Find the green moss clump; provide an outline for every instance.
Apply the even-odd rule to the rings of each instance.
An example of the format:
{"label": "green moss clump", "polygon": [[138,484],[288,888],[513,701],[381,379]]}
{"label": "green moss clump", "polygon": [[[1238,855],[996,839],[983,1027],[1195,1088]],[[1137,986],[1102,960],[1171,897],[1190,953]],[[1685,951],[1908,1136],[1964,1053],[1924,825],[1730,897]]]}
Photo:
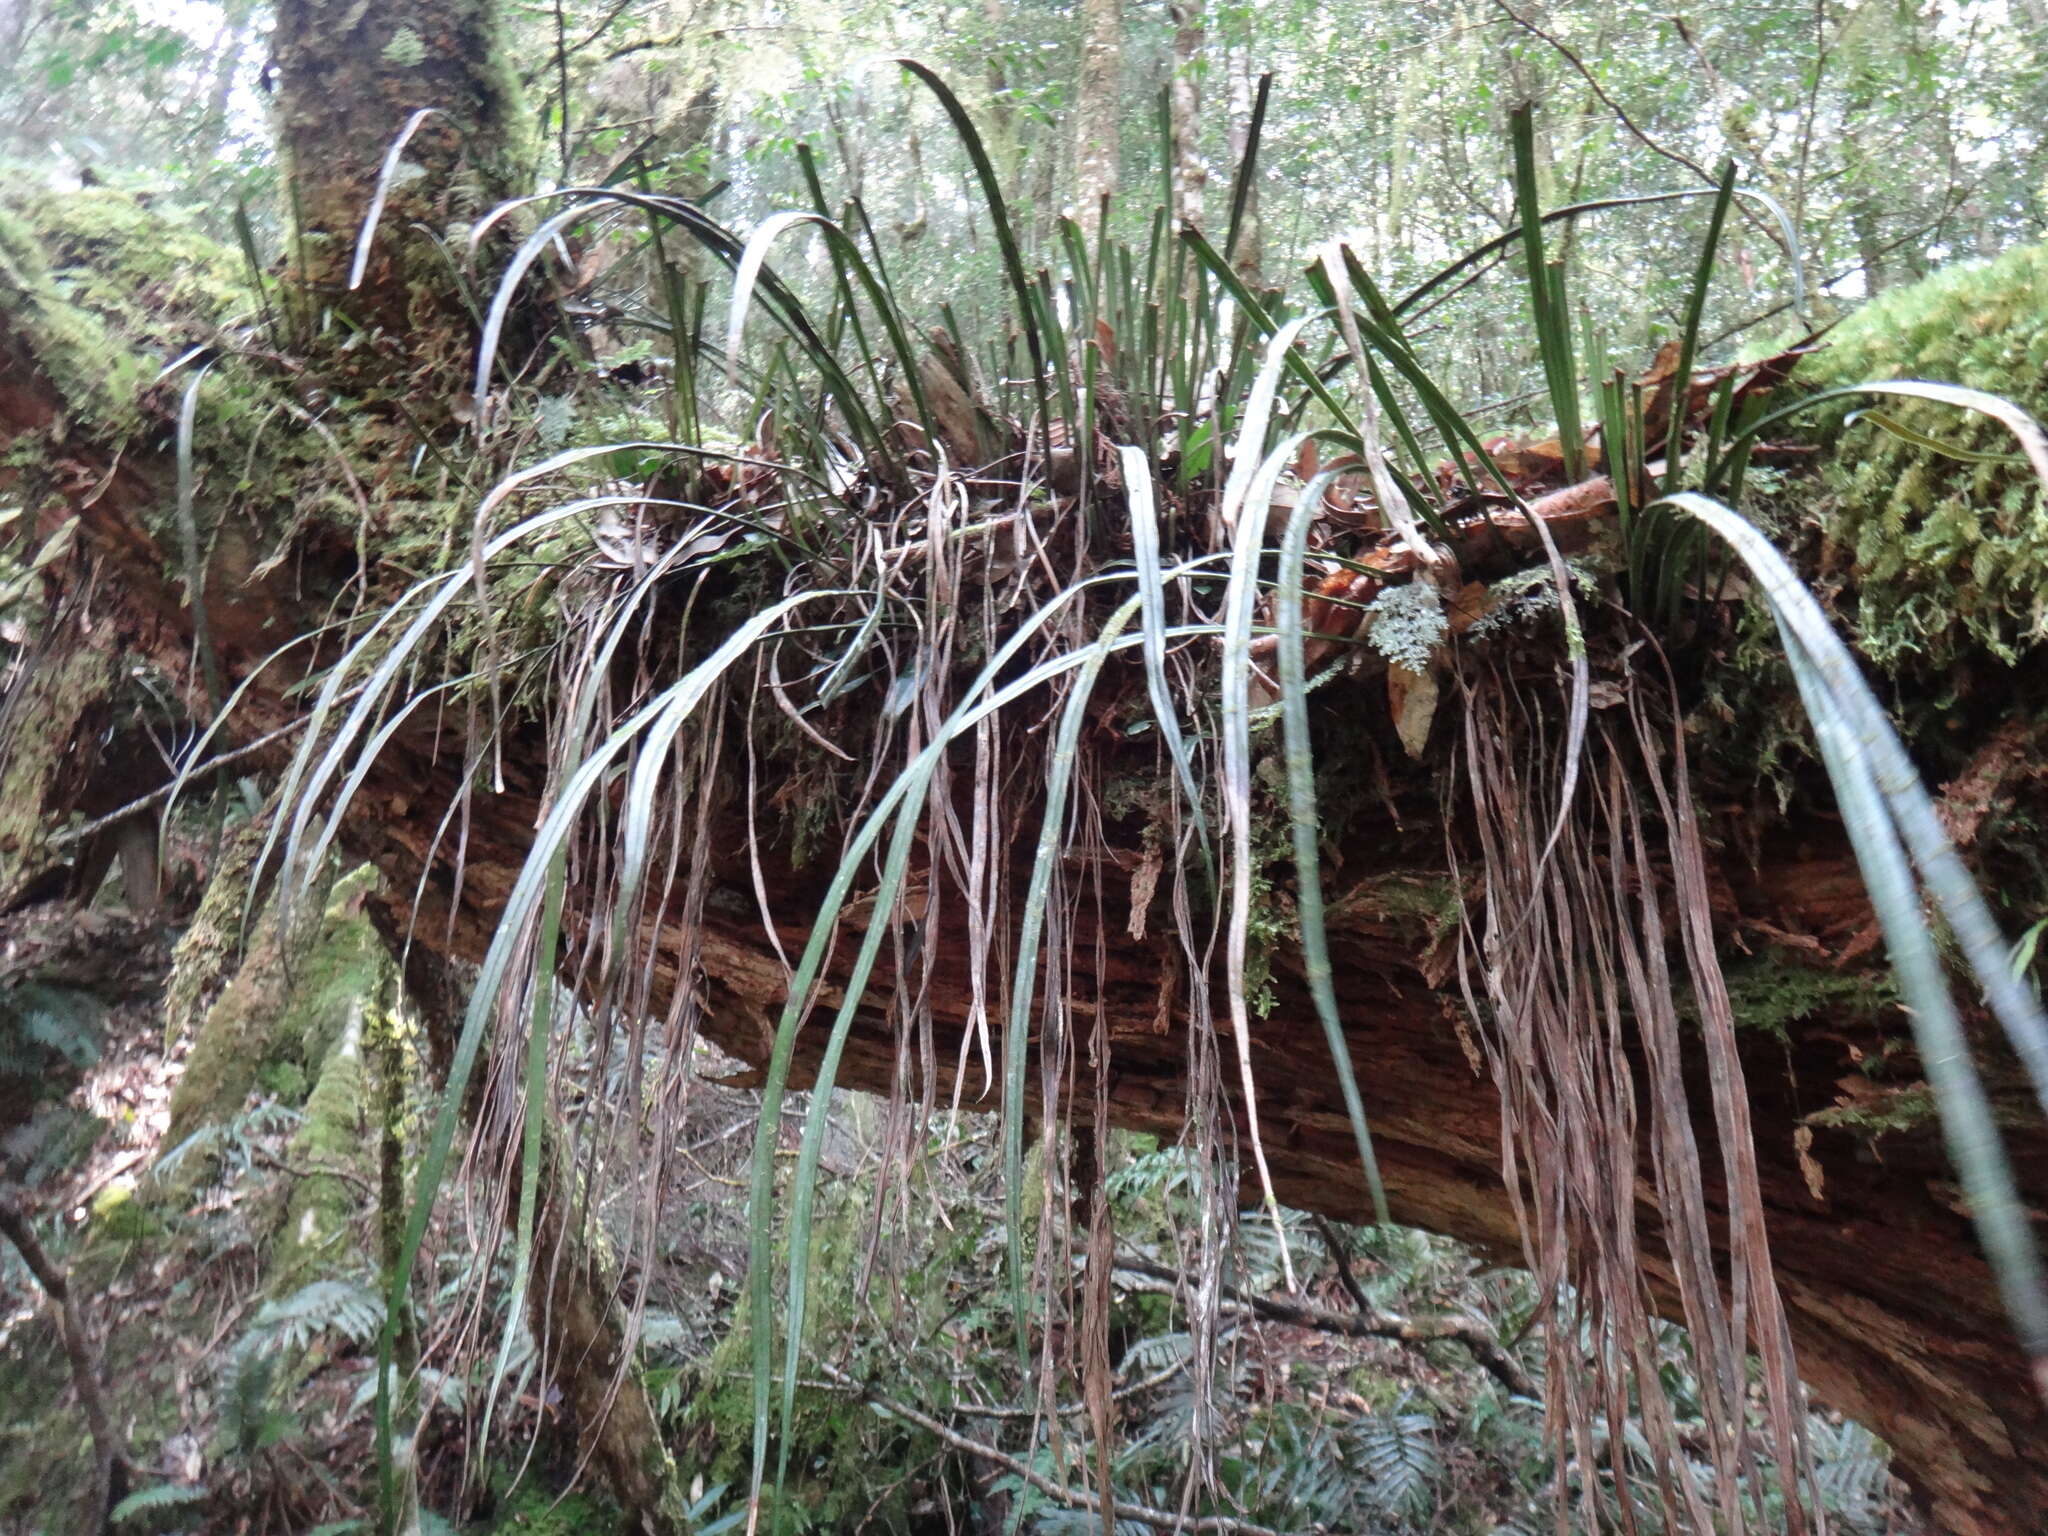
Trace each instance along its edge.
{"label": "green moss clump", "polygon": [[310,1173],[292,1187],[270,1268],[272,1294],[285,1295],[305,1283],[343,1240],[357,1200],[348,1182],[328,1169],[353,1170],[366,1144],[367,1091],[363,1052],[364,1022],[360,1016],[351,1020],[329,1054],[304,1108],[304,1118],[290,1145],[292,1166]]}
{"label": "green moss clump", "polygon": [[197,1129],[232,1117],[255,1086],[282,1081],[280,1068],[293,1067],[301,1091],[325,1063],[331,1049],[365,1008],[382,1002],[392,981],[392,964],[361,904],[376,875],[368,866],[336,882],[324,906],[302,895],[290,934],[280,936],[275,915],[264,918],[242,966],[207,1014],[172,1100],[167,1145],[176,1147]]}
{"label": "green moss clump", "polygon": [[16,198],[0,210],[0,307],[23,334],[36,361],[57,387],[73,420],[100,437],[119,443],[144,425],[142,399],[164,364],[212,334],[247,299],[239,268],[220,244],[202,232],[187,211],[110,188],[90,188],[61,194],[44,191]]}
{"label": "green moss clump", "polygon": [[[1826,540],[1848,558],[1858,642],[1873,662],[1891,673],[1916,664],[1937,668],[1979,651],[2011,664],[2048,635],[2048,500],[2007,427],[1979,414],[1930,402],[1870,396],[1830,404],[1822,425],[1834,449],[1821,468],[1827,494],[1820,508]],[[2048,245],[2016,249],[1992,261],[1959,265],[1873,301],[1832,334],[1828,348],[1800,369],[1800,381],[1825,388],[1878,380],[1917,379],[1965,385],[2015,402],[2038,418],[2048,413]],[[1908,432],[1948,445],[1957,457],[1904,438],[1860,413],[1874,410]]]}
{"label": "green moss clump", "polygon": [[122,1176],[93,1196],[90,1206],[94,1235],[118,1242],[142,1240],[155,1235],[160,1229],[159,1223],[143,1201],[136,1199],[136,1182],[132,1177]]}
{"label": "green moss clump", "polygon": [[280,1043],[308,1073],[322,1063],[348,1026],[359,1020],[365,1008],[384,1000],[394,979],[390,959],[362,904],[377,882],[376,870],[367,864],[336,881],[329,896],[319,937],[293,974]]}
{"label": "green moss clump", "polygon": [[194,211],[155,198],[105,186],[23,199],[20,213],[38,233],[52,276],[69,301],[96,314],[137,350],[154,356],[159,365],[250,304],[243,263],[199,225]]}
{"label": "green moss clump", "polygon": [[224,987],[243,951],[242,926],[256,861],[267,835],[268,821],[260,817],[241,824],[227,839],[192,920],[174,948],[164,1010],[166,1047],[175,1045],[198,1024]]}
{"label": "green moss clump", "polygon": [[141,423],[137,402],[152,373],[149,363],[124,346],[101,318],[72,304],[53,276],[34,225],[12,210],[0,208],[0,309],[8,313],[10,326],[21,330],[36,361],[58,389],[72,418],[92,423],[96,430],[119,440]]}
{"label": "green moss clump", "polygon": [[1819,1016],[1873,1021],[1897,1004],[1896,986],[1889,974],[1876,975],[1859,971],[1842,972],[1816,967],[1783,950],[1772,949],[1755,958],[1727,966],[1724,977],[1737,1028],[1759,1030],[1789,1043],[1793,1026]]}
{"label": "green moss clump", "polygon": [[1923,1081],[1872,1090],[1871,1094],[1854,1102],[1845,1102],[1807,1115],[1804,1120],[1810,1125],[1852,1131],[1872,1141],[1885,1134],[1917,1128],[1936,1121],[1938,1109],[1932,1088]]}
{"label": "green moss clump", "polygon": [[608,1536],[622,1528],[618,1509],[593,1493],[582,1491],[558,1496],[528,1480],[513,1486],[510,1473],[500,1468],[491,1479],[497,1488],[510,1488],[509,1495],[501,1491],[497,1515],[489,1530],[526,1533],[530,1536]]}
{"label": "green moss clump", "polygon": [[1395,870],[1373,875],[1360,882],[1333,904],[1333,913],[1356,913],[1397,924],[1421,923],[1432,947],[1454,931],[1462,913],[1462,901],[1457,886],[1443,873]]}

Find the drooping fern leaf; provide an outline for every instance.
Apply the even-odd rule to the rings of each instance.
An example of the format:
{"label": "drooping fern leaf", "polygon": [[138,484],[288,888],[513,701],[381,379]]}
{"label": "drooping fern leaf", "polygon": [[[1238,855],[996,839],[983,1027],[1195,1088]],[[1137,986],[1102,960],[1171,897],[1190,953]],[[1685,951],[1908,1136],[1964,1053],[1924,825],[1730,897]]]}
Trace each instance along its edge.
{"label": "drooping fern leaf", "polygon": [[322,1333],[333,1331],[359,1345],[367,1342],[377,1334],[384,1317],[383,1298],[367,1287],[342,1280],[321,1279],[311,1282],[285,1298],[264,1304],[249,1328],[249,1342],[287,1351],[303,1349]]}
{"label": "drooping fern leaf", "polygon": [[1435,1441],[1435,1419],[1424,1413],[1390,1413],[1361,1417],[1348,1427],[1344,1437],[1347,1462],[1369,1480],[1367,1487],[1371,1502],[1387,1513],[1410,1516],[1425,1513],[1432,1499],[1432,1489],[1443,1468]]}
{"label": "drooping fern leaf", "polygon": [[122,1524],[138,1516],[202,1502],[209,1496],[205,1485],[168,1483],[161,1483],[131,1493],[119,1501],[109,1513],[109,1523]]}

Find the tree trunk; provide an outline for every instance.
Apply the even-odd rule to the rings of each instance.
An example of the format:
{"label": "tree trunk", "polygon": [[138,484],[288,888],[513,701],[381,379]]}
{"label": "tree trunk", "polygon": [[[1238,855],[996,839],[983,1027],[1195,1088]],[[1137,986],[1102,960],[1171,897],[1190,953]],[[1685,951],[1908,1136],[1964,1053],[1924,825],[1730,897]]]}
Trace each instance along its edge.
{"label": "tree trunk", "polygon": [[1175,0],[1170,9],[1175,28],[1169,96],[1171,163],[1169,170],[1170,214],[1174,223],[1202,226],[1206,172],[1199,145],[1201,76],[1205,39],[1202,0]]}
{"label": "tree trunk", "polygon": [[[1815,1019],[1786,1048],[1759,1030],[1748,1037],[1747,1067],[1770,1240],[1804,1376],[1821,1400],[1863,1422],[1894,1445],[1900,1471],[1930,1503],[1938,1529],[1956,1536],[2037,1536],[2048,1501],[2048,1469],[2033,1454],[2048,1423],[1965,1214],[1933,1125],[1890,1132],[1873,1152],[1853,1132],[1805,1124],[1862,1049]],[[1423,923],[1375,906],[1364,892],[1425,889],[1442,879],[1430,800],[1409,789],[1399,825],[1385,811],[1360,812],[1340,851],[1345,893],[1332,906],[1337,991],[1395,1219],[1472,1242],[1503,1262],[1521,1262],[1522,1245],[1501,1173],[1499,1094],[1462,1045],[1448,954]],[[1125,1127],[1177,1137],[1187,1105],[1185,1015],[1161,1016],[1176,973],[1169,942],[1131,940],[1123,921],[1129,891],[1109,869],[1099,934],[1084,911],[1070,940],[1069,1009],[1102,995],[1113,1054],[1110,1119]],[[1276,975],[1277,1006],[1256,1031],[1257,1077],[1264,1148],[1282,1201],[1350,1221],[1371,1219],[1354,1142],[1302,977]],[[1728,927],[1809,938],[1827,958],[1867,953],[1871,911],[1839,827],[1816,822],[1770,840],[1754,870],[1726,864],[1716,872],[1736,909],[1721,915]],[[784,968],[752,920],[751,872],[737,859],[718,873],[733,902],[708,901],[697,956],[706,1035],[744,1060],[765,1062],[783,998]],[[472,827],[455,946],[479,954],[523,857],[538,810],[531,787],[489,801]],[[357,825],[385,862],[393,889],[410,890],[452,777],[411,752],[397,754]],[[839,1072],[840,1084],[888,1092],[899,1066],[888,964],[874,978]],[[943,1103],[971,1000],[964,945],[928,935]],[[786,953],[801,948],[823,876],[770,862],[764,869],[769,908],[791,919],[780,935]],[[2048,1188],[2048,1135],[2034,1118],[2006,1129],[2022,1188]],[[442,861],[417,916],[421,935],[447,933],[452,873]],[[800,1038],[794,1082],[810,1082],[827,1032],[819,1025]],[[1660,1306],[1676,1311],[1675,1279],[1654,1247],[1647,1258]],[[1744,829],[1732,818],[1709,828],[1709,846],[1742,847]],[[1726,1213],[1712,1156],[1706,1164],[1709,1209]],[[677,931],[653,939],[665,958],[687,952]],[[1653,1244],[1660,1215],[1646,1203],[1638,1219]],[[656,1010],[676,976],[658,973]],[[1703,1120],[1696,1134],[1712,1146],[1715,1128]],[[1692,1101],[1710,1101],[1696,1071]],[[1067,1107],[1085,1121],[1085,1095]]]}
{"label": "tree trunk", "polygon": [[620,1296],[620,1276],[610,1243],[577,1186],[562,1136],[552,1129],[544,1131],[540,1197],[537,1203],[528,1325],[542,1352],[544,1378],[560,1390],[569,1419],[626,1515],[632,1536],[680,1536],[688,1527],[678,1472],[647,1391],[625,1351],[629,1328]]}
{"label": "tree trunk", "polygon": [[[278,0],[272,46],[278,74],[276,118],[290,198],[294,276],[318,306],[330,307],[358,328],[385,332],[380,345],[355,351],[411,369],[465,361],[473,344],[473,322],[449,276],[448,258],[461,265],[469,224],[519,190],[524,135],[518,85],[505,50],[496,0]],[[351,281],[359,245],[380,184],[384,193],[360,281]],[[413,130],[389,178],[382,176],[387,154],[410,126]],[[451,336],[461,342],[458,358],[442,355]]]}
{"label": "tree trunk", "polygon": [[[1939,1528],[1956,1536],[2030,1536],[2048,1505],[2048,1468],[2033,1453],[2048,1427],[1931,1125],[1895,1130],[1873,1150],[1849,1132],[1805,1124],[1869,1045],[1817,1018],[1785,1046],[1751,1033],[1749,1082],[1770,1237],[1804,1375],[1824,1401],[1864,1422],[1896,1447],[1900,1470],[1931,1501]],[[1500,1171],[1499,1097],[1462,1048],[1446,952],[1425,926],[1372,899],[1374,890],[1443,888],[1435,787],[1421,771],[1357,811],[1331,868],[1343,871],[1332,909],[1337,990],[1395,1217],[1518,1260],[1520,1241]],[[462,850],[461,907],[450,915],[456,848],[437,834],[464,771],[461,743],[435,739],[431,722],[395,737],[355,799],[345,834],[354,851],[379,863],[416,948],[479,958],[530,845],[546,773],[544,743],[530,735],[506,740],[505,792],[478,796]],[[1731,810],[1707,829],[1726,934],[1771,933],[1822,963],[1870,965],[1870,910],[1837,823],[1813,817],[1760,838]],[[1257,1027],[1256,1055],[1263,1141],[1281,1199],[1346,1220],[1367,1212],[1350,1130],[1300,977],[1282,972],[1272,1015]],[[1111,1120],[1131,1128],[1178,1135],[1187,1103],[1185,1017],[1160,1014],[1177,975],[1170,941],[1130,939],[1122,919],[1129,894],[1111,868],[1099,976],[1112,1051]],[[79,475],[43,519],[77,513],[86,556],[119,573],[105,617],[131,651],[173,670],[190,666],[183,598],[146,518],[169,477],[137,456],[115,476]],[[695,953],[707,1035],[743,1059],[764,1061],[783,994],[784,968],[753,919],[752,874],[738,863],[716,872],[733,899],[707,901],[700,943],[686,947],[674,929],[653,937],[664,958],[651,1006],[664,1009],[679,955]],[[242,677],[271,647],[265,617],[287,632],[312,625],[290,588],[255,586],[225,616],[218,639],[227,674]],[[886,958],[841,1067],[844,1085],[887,1090],[899,1061]],[[963,944],[928,936],[939,1063],[954,1062],[970,1002]],[[824,886],[823,872],[770,862],[763,869],[769,907],[799,926]],[[2048,1189],[2048,1132],[2024,1114],[2005,1131],[2022,1189]],[[269,729],[296,710],[283,669],[272,669],[240,706],[250,732]],[[1070,1009],[1099,994],[1090,904],[1071,940]],[[28,372],[0,385],[0,422],[31,393],[54,387]],[[814,1027],[799,1040],[798,1082],[814,1071],[824,1032]],[[1653,1247],[1649,1263],[1670,1304],[1668,1274]],[[746,847],[743,824],[718,840],[729,851]],[[1644,1209],[1641,1226],[1654,1242],[1658,1213]],[[787,951],[806,937],[795,925],[781,935]],[[0,349],[15,316],[0,310]]]}
{"label": "tree trunk", "polygon": [[1122,60],[1122,0],[1084,0],[1078,105],[1076,113],[1075,196],[1076,214],[1089,248],[1093,248],[1107,202],[1118,190],[1121,159],[1120,137]]}
{"label": "tree trunk", "polygon": [[[1804,1375],[1824,1401],[1858,1418],[1896,1447],[1900,1471],[1930,1500],[1939,1529],[1960,1536],[2030,1536],[2048,1505],[2048,1468],[2033,1454],[2048,1426],[1930,1125],[1895,1131],[1873,1151],[1848,1132],[1804,1124],[1867,1044],[1815,1019],[1786,1047],[1752,1034],[1749,1081],[1770,1237]],[[1443,881],[1435,788],[1419,773],[1392,802],[1359,807],[1332,868],[1343,871],[1332,931],[1338,994],[1395,1217],[1518,1260],[1520,1242],[1500,1169],[1499,1097],[1462,1048],[1443,944],[1369,893]],[[420,906],[394,913],[416,944],[478,958],[531,842],[545,770],[543,743],[528,736],[506,742],[506,792],[479,796],[467,833],[460,908],[450,916],[455,850],[436,834],[462,776],[463,749],[423,727],[395,738],[363,786],[345,831],[354,850],[379,862],[388,892],[414,892],[431,850]],[[1725,900],[1723,932],[1774,933],[1826,960],[1869,965],[1870,910],[1837,823],[1813,818],[1759,840],[1732,811],[1707,830]],[[1278,1005],[1256,1031],[1261,1130],[1281,1199],[1349,1220],[1367,1212],[1349,1127],[1301,979],[1277,976]],[[1121,918],[1128,895],[1109,870],[1099,983],[1112,1047],[1111,1120],[1136,1129],[1178,1135],[1187,1101],[1185,1027],[1159,1010],[1175,976],[1170,942],[1131,940]],[[109,481],[86,474],[45,519],[76,511],[86,551],[121,575],[108,617],[135,653],[176,669],[189,665],[182,597],[146,521],[151,469],[133,461]],[[663,1009],[678,955],[696,953],[707,1034],[743,1059],[765,1061],[785,974],[753,919],[751,872],[734,866],[717,872],[734,899],[707,901],[700,944],[666,931],[653,1008]],[[886,1090],[899,1062],[886,961],[847,1050],[842,1083]],[[282,627],[311,623],[286,590],[256,587],[229,613],[220,638],[224,669],[239,677],[268,650],[263,614]],[[954,1062],[970,1001],[963,945],[929,937],[940,1063]],[[822,872],[769,862],[763,872],[770,908],[798,924],[823,889]],[[2022,1189],[2048,1189],[2048,1132],[2026,1115],[2006,1128]],[[241,706],[250,731],[268,729],[296,709],[279,668]],[[1096,936],[1086,920],[1071,937],[1070,1008],[1096,996]],[[824,1031],[814,1028],[799,1040],[798,1082],[814,1070]],[[49,383],[17,373],[0,390],[0,420],[8,402]],[[1653,1247],[1649,1263],[1670,1304],[1668,1274]],[[1643,1210],[1642,1229],[1655,1240],[1657,1212]],[[792,925],[782,944],[800,947],[805,933]],[[743,827],[720,844],[743,849]]]}
{"label": "tree trunk", "polygon": [[111,718],[117,661],[103,622],[96,623],[90,593],[78,592],[55,608],[0,692],[0,912],[61,893],[47,881],[57,854],[51,841],[90,790],[101,756],[93,748]]}
{"label": "tree trunk", "polygon": [[988,93],[989,151],[1006,196],[1014,196],[1021,191],[1017,184],[1021,163],[1019,138],[1003,39],[1007,36],[1009,26],[1004,0],[982,0],[982,15],[988,41],[983,75]]}
{"label": "tree trunk", "polygon": [[[1229,50],[1229,121],[1233,175],[1244,177],[1257,89],[1251,68],[1249,47]],[[1235,270],[1255,291],[1260,285],[1264,254],[1264,235],[1256,166],[1242,188],[1242,216],[1230,256]]]}

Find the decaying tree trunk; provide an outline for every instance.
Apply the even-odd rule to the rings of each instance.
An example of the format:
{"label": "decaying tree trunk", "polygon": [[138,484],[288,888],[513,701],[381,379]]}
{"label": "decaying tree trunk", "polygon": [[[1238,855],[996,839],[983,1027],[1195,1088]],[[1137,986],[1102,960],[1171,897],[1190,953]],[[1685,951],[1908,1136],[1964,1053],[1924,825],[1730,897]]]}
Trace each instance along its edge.
{"label": "decaying tree trunk", "polygon": [[[1749,1043],[1749,1082],[1771,1244],[1805,1376],[1821,1399],[1864,1422],[1895,1446],[1900,1470],[1930,1502],[1938,1529],[1962,1536],[2031,1536],[2048,1506],[2048,1468],[2034,1452],[2048,1428],[1931,1124],[1898,1128],[1877,1141],[1804,1122],[1853,1071],[1851,1037],[1812,1021],[1784,1045],[1759,1032]],[[1407,904],[1374,896],[1444,880],[1434,789],[1421,777],[1357,808],[1333,869],[1333,945],[1346,1026],[1395,1216],[1517,1260],[1521,1246],[1500,1169],[1499,1096],[1462,1045],[1447,950]],[[480,957],[530,844],[546,767],[537,738],[507,742],[504,792],[478,796],[467,834],[459,909],[447,910],[457,884],[439,819],[461,780],[463,752],[425,727],[395,737],[354,804],[346,840],[384,870],[386,895],[424,891],[381,919],[456,957]],[[1873,966],[1869,907],[1837,824],[1812,820],[1755,843],[1734,811],[1708,828],[1726,942],[1773,933],[1824,965]],[[1170,939],[1132,940],[1123,922],[1127,877],[1109,866],[1100,978],[1095,932],[1074,932],[1069,1008],[1085,1010],[1100,989],[1114,1051],[1110,1117],[1128,1127],[1177,1135],[1186,1103],[1185,1016],[1159,1004],[1181,984]],[[1282,1200],[1346,1219],[1367,1213],[1351,1133],[1301,979],[1282,971],[1277,1004],[1254,1038],[1265,1149]],[[95,499],[90,475],[38,511],[45,523],[79,516],[80,559],[121,574],[112,621],[136,654],[188,667],[184,609],[149,515],[168,482],[132,459]],[[707,901],[695,980],[712,1039],[746,1060],[765,1061],[785,972],[756,924],[749,870],[720,870],[730,900]],[[842,1083],[887,1089],[898,1064],[886,960],[848,1048]],[[256,586],[219,637],[224,671],[241,677],[270,645],[251,606],[264,603],[276,626],[311,625],[285,591]],[[938,1062],[953,1062],[970,997],[961,944],[932,943]],[[771,863],[763,869],[771,908],[788,919],[783,948],[799,947],[825,875]],[[2048,1133],[2030,1119],[2006,1129],[2022,1189],[2048,1189]],[[277,725],[291,710],[280,675],[244,703],[251,733]],[[0,387],[0,422],[46,383],[29,372]],[[799,1042],[798,1082],[815,1067],[822,1029]],[[672,934],[656,1003],[676,981]],[[1657,1232],[1657,1212],[1643,1210],[1643,1231]],[[0,349],[12,317],[0,312]]]}
{"label": "decaying tree trunk", "polygon": [[37,897],[48,899],[66,893],[47,878],[56,854],[50,843],[71,812],[82,808],[94,792],[107,793],[94,744],[111,718],[118,662],[109,627],[95,610],[94,595],[88,586],[74,589],[64,602],[55,605],[0,697],[0,912]]}
{"label": "decaying tree trunk", "polygon": [[[1787,1046],[1759,1031],[1748,1043],[1748,1077],[1771,1244],[1805,1377],[1821,1400],[1862,1421],[1895,1446],[1900,1470],[1930,1502],[1938,1529],[1964,1536],[2030,1536],[2048,1505],[2048,1468],[2033,1454],[2048,1426],[1931,1123],[1899,1128],[1873,1147],[1855,1133],[1806,1125],[1851,1066],[1855,1042],[1811,1022]],[[1343,845],[1331,936],[1347,1030],[1395,1219],[1467,1240],[1510,1263],[1523,1251],[1500,1168],[1499,1097],[1462,1038],[1445,939],[1413,916],[1413,895],[1443,878],[1427,799],[1403,799],[1401,825],[1384,809],[1361,813]],[[1185,1015],[1160,1009],[1179,981],[1170,941],[1131,939],[1124,922],[1129,887],[1110,867],[1105,930],[1074,932],[1068,1007],[1084,1014],[1099,990],[1109,1009],[1112,1119],[1121,1126],[1177,1136],[1186,1104]],[[1254,1038],[1265,1150],[1282,1200],[1344,1219],[1369,1219],[1354,1141],[1300,975],[1276,976],[1277,1005]],[[1817,823],[1770,842],[1752,867],[1730,857],[1714,873],[1729,907],[1717,914],[1729,935],[1774,933],[1812,944],[1817,959],[1871,957],[1871,912],[1839,827]],[[784,996],[784,968],[752,920],[751,874],[737,857],[720,875],[731,901],[709,900],[698,955],[707,1034],[742,1059],[764,1062]],[[452,932],[457,949],[480,954],[521,863],[537,810],[538,772],[479,806]],[[360,822],[398,890],[411,890],[435,827],[432,808],[455,783],[412,752],[398,752]],[[842,1084],[887,1091],[899,1064],[885,963],[839,1069]],[[971,998],[962,944],[933,943],[939,960],[930,991],[942,1032],[935,1058],[953,1063]],[[764,870],[771,909],[788,916],[781,945],[800,949],[824,876],[771,863]],[[2048,1188],[2048,1133],[2032,1122],[2006,1131],[2023,1189]],[[451,872],[442,864],[430,878],[417,932],[447,933]],[[825,1042],[822,1023],[798,1044],[797,1081],[806,1081]],[[1648,1257],[1664,1305],[1676,1305],[1667,1261]],[[1710,843],[1740,847],[1741,827],[1723,820]],[[1726,1209],[1708,1156],[1708,1205]],[[1660,1225],[1646,1192],[1643,1231]],[[1701,1145],[1714,1145],[1714,1126],[1700,1123]]]}

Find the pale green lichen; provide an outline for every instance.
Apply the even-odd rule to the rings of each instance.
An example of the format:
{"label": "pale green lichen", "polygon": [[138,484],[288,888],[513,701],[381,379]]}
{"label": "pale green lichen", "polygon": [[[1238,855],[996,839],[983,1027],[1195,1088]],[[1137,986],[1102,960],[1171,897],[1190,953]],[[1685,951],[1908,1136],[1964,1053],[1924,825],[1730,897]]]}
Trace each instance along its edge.
{"label": "pale green lichen", "polygon": [[1389,662],[1419,674],[1428,667],[1431,656],[1449,635],[1449,623],[1439,591],[1427,581],[1416,581],[1386,589],[1377,596],[1367,610],[1367,639]]}
{"label": "pale green lichen", "polygon": [[139,1241],[155,1235],[161,1230],[160,1223],[145,1203],[137,1198],[137,1180],[131,1175],[122,1175],[96,1193],[89,1204],[94,1235],[117,1242]]}
{"label": "pale green lichen", "polygon": [[425,60],[427,53],[425,45],[419,34],[409,26],[401,25],[382,49],[382,56],[385,61],[402,68],[416,68]]}

